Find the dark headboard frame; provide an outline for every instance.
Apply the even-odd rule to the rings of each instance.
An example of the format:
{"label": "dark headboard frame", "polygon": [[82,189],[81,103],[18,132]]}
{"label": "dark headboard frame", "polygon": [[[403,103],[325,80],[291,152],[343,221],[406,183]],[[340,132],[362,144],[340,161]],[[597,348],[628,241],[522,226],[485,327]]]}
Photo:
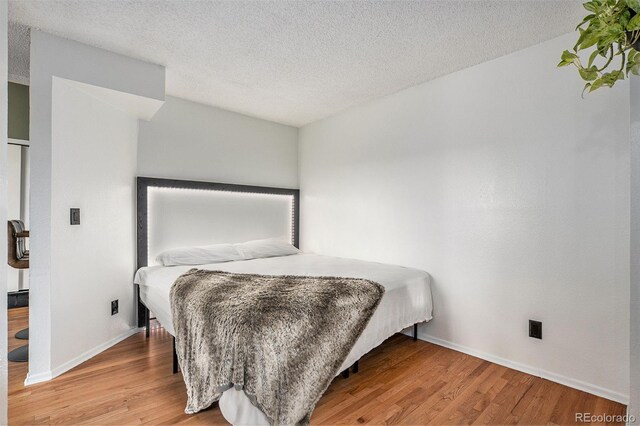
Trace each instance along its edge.
{"label": "dark headboard frame", "polygon": [[[284,195],[293,197],[293,245],[299,248],[299,189],[294,189],[241,185],[222,183],[180,180],[146,177],[137,177],[137,268],[147,266],[148,252],[148,227],[147,196],[149,187],[156,188],[193,189],[199,190],[224,191],[252,194],[261,194]],[[148,334],[148,310],[141,301],[138,290],[137,294],[138,306],[138,327],[146,326]]]}

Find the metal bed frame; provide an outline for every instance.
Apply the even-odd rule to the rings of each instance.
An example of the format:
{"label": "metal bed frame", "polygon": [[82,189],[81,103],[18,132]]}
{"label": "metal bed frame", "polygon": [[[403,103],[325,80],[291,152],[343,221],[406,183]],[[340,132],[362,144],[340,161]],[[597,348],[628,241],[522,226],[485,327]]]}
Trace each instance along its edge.
{"label": "metal bed frame", "polygon": [[[148,266],[148,218],[147,203],[149,187],[158,188],[193,189],[215,191],[223,191],[256,194],[288,195],[293,197],[292,237],[294,246],[299,248],[299,190],[282,188],[241,185],[221,183],[144,177],[137,177],[137,269]],[[150,311],[141,300],[139,286],[135,285],[136,291],[138,327],[145,327],[145,336],[150,337]],[[175,337],[173,337],[173,355],[172,368],[174,374],[178,372],[179,368],[175,342]],[[344,378],[349,378],[350,371],[356,374],[359,370],[359,364],[357,360],[353,365],[341,373]],[[417,341],[417,322],[413,327],[413,340]]]}

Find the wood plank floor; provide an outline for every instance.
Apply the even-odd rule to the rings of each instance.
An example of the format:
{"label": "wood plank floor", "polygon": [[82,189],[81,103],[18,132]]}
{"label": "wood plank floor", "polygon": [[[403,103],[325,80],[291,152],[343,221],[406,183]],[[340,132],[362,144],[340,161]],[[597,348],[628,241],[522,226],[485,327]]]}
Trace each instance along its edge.
{"label": "wood plank floor", "polygon": [[[404,335],[395,335],[360,361],[360,372],[347,379],[336,378],[319,403],[312,417],[312,424],[493,424],[563,424],[574,423],[576,412],[621,415],[627,410],[623,405],[422,341],[414,342]],[[191,416],[183,413],[186,401],[184,385],[180,374],[171,375],[171,336],[160,327],[155,326],[149,339],[138,333],[52,381],[27,387],[23,385],[27,370],[27,363],[9,363],[9,424],[112,424],[116,425],[189,423],[198,424],[226,424],[217,406]],[[14,338],[14,333],[28,325],[27,308],[9,310],[10,349],[24,343]]]}

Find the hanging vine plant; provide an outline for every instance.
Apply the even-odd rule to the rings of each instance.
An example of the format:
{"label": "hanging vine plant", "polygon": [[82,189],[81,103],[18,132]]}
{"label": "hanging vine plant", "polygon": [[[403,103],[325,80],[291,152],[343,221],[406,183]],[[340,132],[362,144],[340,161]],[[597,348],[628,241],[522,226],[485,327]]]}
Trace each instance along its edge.
{"label": "hanging vine plant", "polygon": [[[592,92],[604,86],[613,87],[616,82],[623,79],[631,74],[640,75],[640,0],[592,0],[583,4],[586,10],[590,12],[576,28],[580,33],[577,43],[573,48],[573,52],[566,50],[562,53],[558,67],[572,65],[576,66],[581,77],[586,82],[583,92]],[[593,49],[588,58],[586,64],[581,61],[578,52]]]}

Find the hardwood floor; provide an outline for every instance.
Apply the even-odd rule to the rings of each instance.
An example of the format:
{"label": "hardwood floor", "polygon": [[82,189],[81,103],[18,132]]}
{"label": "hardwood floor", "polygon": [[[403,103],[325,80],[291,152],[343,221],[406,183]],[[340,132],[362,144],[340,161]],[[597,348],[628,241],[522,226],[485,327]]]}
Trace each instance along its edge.
{"label": "hardwood floor", "polygon": [[[574,423],[576,412],[617,415],[626,413],[623,405],[422,341],[414,342],[404,335],[395,335],[360,361],[360,372],[347,379],[336,378],[316,407],[311,424],[472,424],[561,424]],[[171,336],[160,327],[155,326],[149,339],[138,333],[52,381],[27,387],[23,385],[27,370],[27,363],[9,363],[9,424],[170,424],[175,423],[226,424],[217,406],[194,415],[185,415],[183,411],[186,402],[185,389],[180,374],[171,374]],[[10,349],[24,344],[12,336],[28,324],[27,308],[9,310]]]}

